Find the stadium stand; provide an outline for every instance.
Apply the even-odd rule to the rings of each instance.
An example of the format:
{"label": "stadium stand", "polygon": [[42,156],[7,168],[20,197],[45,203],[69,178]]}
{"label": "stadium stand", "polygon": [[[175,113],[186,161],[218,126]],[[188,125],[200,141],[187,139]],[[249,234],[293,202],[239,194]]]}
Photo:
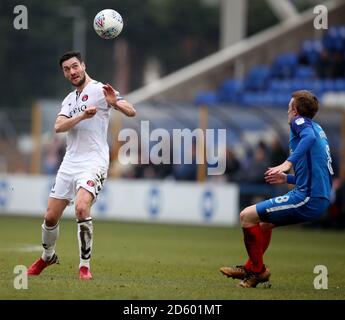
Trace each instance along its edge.
{"label": "stadium stand", "polygon": [[301,48],[298,52],[283,53],[276,56],[276,57],[271,65],[258,65],[251,68],[244,78],[227,78],[221,83],[216,91],[202,91],[197,94],[194,100],[196,104],[202,104],[213,105],[220,103],[237,104],[250,107],[257,106],[286,107],[291,97],[291,92],[302,88],[313,91],[321,101],[324,94],[331,92],[341,92],[345,91],[345,26],[332,26],[323,36],[321,40],[306,40],[302,43]]}

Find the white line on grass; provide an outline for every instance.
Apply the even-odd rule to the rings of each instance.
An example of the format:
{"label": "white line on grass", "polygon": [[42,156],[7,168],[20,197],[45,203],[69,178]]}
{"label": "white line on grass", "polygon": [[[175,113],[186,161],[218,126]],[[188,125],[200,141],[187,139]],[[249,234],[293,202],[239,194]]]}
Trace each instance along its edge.
{"label": "white line on grass", "polygon": [[33,252],[42,251],[42,246],[38,245],[19,245],[17,246],[13,246],[4,248],[0,248],[0,251],[9,251],[14,252],[12,251],[19,252]]}

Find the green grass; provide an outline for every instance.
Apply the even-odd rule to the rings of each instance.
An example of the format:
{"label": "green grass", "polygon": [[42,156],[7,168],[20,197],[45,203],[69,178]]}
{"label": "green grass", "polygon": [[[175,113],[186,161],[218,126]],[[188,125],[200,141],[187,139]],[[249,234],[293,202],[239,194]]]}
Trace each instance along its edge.
{"label": "green grass", "polygon": [[[279,228],[274,230],[271,245],[265,257],[265,262],[270,266],[272,287],[268,289],[261,285],[254,289],[241,289],[236,287],[237,281],[222,276],[218,271],[221,266],[243,263],[246,258],[240,227],[233,228],[165,225],[94,221],[94,243],[92,263],[93,281],[79,281],[77,277],[79,259],[76,234],[76,223],[72,220],[62,220],[60,227],[60,235],[57,246],[61,264],[50,267],[38,277],[29,278],[29,290],[15,290],[13,284],[15,276],[13,270],[16,265],[30,265],[41,253],[40,251],[30,252],[21,251],[27,246],[39,246],[41,241],[40,225],[43,219],[0,217],[0,299],[155,299],[159,300],[176,299],[221,300],[236,299],[345,299],[345,232],[313,230],[301,228]],[[325,265],[329,270],[328,290],[316,290],[313,285],[315,265]]]}

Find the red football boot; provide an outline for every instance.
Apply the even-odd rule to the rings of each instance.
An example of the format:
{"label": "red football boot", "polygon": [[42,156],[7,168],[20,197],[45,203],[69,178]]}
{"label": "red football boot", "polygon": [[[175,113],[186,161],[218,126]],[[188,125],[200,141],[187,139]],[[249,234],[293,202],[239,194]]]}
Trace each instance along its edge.
{"label": "red football boot", "polygon": [[41,257],[38,259],[28,268],[27,273],[28,275],[33,276],[38,275],[47,267],[53,264],[59,264],[58,256],[55,254],[54,254],[51,259],[47,262],[42,259]]}
{"label": "red football boot", "polygon": [[87,267],[83,266],[81,268],[80,266],[79,273],[79,279],[84,280],[88,280],[92,279],[92,275],[90,271]]}

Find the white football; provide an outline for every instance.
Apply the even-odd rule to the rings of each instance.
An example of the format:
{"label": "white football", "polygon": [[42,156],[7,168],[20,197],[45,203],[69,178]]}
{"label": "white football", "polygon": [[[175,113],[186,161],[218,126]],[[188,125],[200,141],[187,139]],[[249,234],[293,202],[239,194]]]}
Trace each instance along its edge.
{"label": "white football", "polygon": [[123,26],[123,20],[121,15],[116,11],[112,9],[105,9],[97,13],[97,14],[94,19],[94,29],[99,36],[104,39],[112,39],[116,37],[121,33]]}

